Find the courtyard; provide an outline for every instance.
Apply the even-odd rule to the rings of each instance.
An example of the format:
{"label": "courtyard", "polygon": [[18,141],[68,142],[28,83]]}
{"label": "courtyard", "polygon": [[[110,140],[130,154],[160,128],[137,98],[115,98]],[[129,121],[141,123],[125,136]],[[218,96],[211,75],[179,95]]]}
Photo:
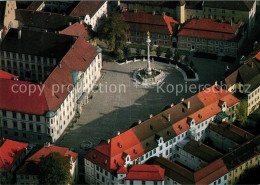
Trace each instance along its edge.
{"label": "courtyard", "polygon": [[[167,75],[163,83],[158,86],[144,87],[146,86],[137,86],[131,77],[132,77],[133,71],[146,66],[146,61],[133,62],[126,64],[120,65],[113,61],[103,63],[102,76],[99,82],[99,88],[93,92],[93,97],[87,105],[83,106],[81,115],[74,127],[67,129],[63,135],[56,143],[56,145],[72,148],[82,156],[88,152],[80,148],[80,145],[85,142],[91,143],[92,146],[98,145],[100,141],[116,136],[118,131],[123,132],[127,130],[133,124],[139,120],[147,120],[150,114],[157,114],[161,111],[168,105],[172,103],[176,104],[180,102],[182,98],[187,98],[198,92],[198,88],[192,91],[186,90],[192,83],[195,86],[207,84],[210,85],[214,84],[216,80],[223,80],[227,64],[231,70],[237,67],[235,63],[227,63],[215,60],[192,58],[192,60],[197,70],[199,77],[199,81],[195,82],[185,82],[181,73],[171,66],[164,64],[152,63],[151,66],[155,68],[163,70],[166,75]],[[178,89],[179,92],[176,91],[176,85],[183,86],[184,90]],[[80,161],[80,168],[83,168],[83,161]]]}

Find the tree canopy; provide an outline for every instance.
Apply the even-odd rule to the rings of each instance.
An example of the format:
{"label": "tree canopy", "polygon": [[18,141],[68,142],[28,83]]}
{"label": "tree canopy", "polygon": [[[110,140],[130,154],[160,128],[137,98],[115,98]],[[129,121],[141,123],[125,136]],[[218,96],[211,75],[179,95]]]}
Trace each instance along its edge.
{"label": "tree canopy", "polygon": [[101,21],[100,27],[99,27],[98,31],[100,35],[100,38],[105,41],[108,45],[108,48],[113,52],[120,50],[121,50],[126,46],[127,38],[128,40],[129,29],[129,25],[124,21],[122,16],[120,13],[113,11],[107,17],[103,17]]}
{"label": "tree canopy", "polygon": [[54,184],[61,185],[67,184],[71,182],[71,178],[70,169],[71,169],[70,162],[69,158],[65,157],[60,154],[56,152],[52,152],[54,153],[51,153],[45,157],[41,157],[38,165],[40,174],[40,184],[45,184],[50,185]]}
{"label": "tree canopy", "polygon": [[160,57],[162,53],[162,49],[159,45],[156,49],[156,53],[157,57]]}
{"label": "tree canopy", "polygon": [[166,52],[165,58],[166,57],[168,59],[169,59],[173,56],[173,52],[172,51],[169,47]]}
{"label": "tree canopy", "polygon": [[239,121],[240,125],[244,127],[246,126],[248,122],[247,115],[247,101],[243,100],[242,100],[237,108],[236,112],[237,120]]}

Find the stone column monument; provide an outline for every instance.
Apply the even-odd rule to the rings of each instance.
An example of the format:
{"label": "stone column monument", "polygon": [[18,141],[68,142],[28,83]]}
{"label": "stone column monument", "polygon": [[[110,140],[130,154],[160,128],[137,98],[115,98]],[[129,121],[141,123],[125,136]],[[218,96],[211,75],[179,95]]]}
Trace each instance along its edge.
{"label": "stone column monument", "polygon": [[147,35],[147,40],[146,38],[147,47],[147,74],[150,75],[152,74],[150,62],[150,45],[151,41],[150,38],[150,34],[148,30]]}

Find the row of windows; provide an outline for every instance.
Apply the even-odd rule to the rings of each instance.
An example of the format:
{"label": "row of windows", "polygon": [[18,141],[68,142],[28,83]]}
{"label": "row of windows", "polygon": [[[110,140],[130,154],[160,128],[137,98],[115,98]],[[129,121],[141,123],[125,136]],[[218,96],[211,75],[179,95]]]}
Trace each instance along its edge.
{"label": "row of windows", "polygon": [[[23,113],[12,112],[12,118],[13,118],[17,119],[19,114],[21,116],[19,117],[23,120],[26,120],[26,116],[30,121],[34,121],[35,117],[36,119],[37,120],[35,121],[40,122],[40,116],[38,115],[25,114]],[[7,112],[6,110],[2,110],[2,113],[3,117],[7,117]]]}
{"label": "row of windows", "polygon": [[[233,42],[222,41],[214,40],[216,41],[212,40],[209,40],[209,44],[213,44],[223,46],[225,46],[223,45],[228,46],[229,44],[230,43],[231,45],[231,46],[235,46],[235,43]],[[191,40],[191,42],[195,42],[200,43],[198,42],[206,43],[206,39],[204,38],[186,37],[188,38],[186,39],[190,42]],[[185,39],[185,37],[183,36],[181,36],[181,41],[184,41]]]}
{"label": "row of windows", "polygon": [[[26,126],[26,125],[30,125],[28,126],[27,127],[28,127],[30,131],[34,131],[34,125],[31,123],[26,123],[22,122],[20,126],[21,126],[21,129],[26,130]],[[13,128],[18,129],[18,123],[16,121],[12,121],[13,125],[12,123]],[[36,125],[36,129],[39,133],[41,131],[41,127],[40,125]],[[3,120],[3,125],[4,127],[8,127],[7,120]]]}
{"label": "row of windows", "polygon": [[[14,133],[13,131],[13,136],[18,137],[23,137],[24,138],[31,137],[31,135],[27,135],[26,133],[19,134],[16,130]],[[11,134],[7,131],[9,130],[4,130],[4,135],[6,136]],[[38,135],[37,138],[38,140],[42,140],[42,136],[40,135]]]}

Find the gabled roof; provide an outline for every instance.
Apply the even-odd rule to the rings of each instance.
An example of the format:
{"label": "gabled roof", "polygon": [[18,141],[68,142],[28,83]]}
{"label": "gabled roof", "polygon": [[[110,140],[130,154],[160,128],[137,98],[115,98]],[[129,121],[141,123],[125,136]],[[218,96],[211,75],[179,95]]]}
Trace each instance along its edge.
{"label": "gabled roof", "polygon": [[200,143],[194,140],[192,140],[186,144],[183,148],[183,150],[191,154],[208,163],[210,163],[222,157],[223,155],[223,154],[208,146],[202,143]]}
{"label": "gabled roof", "polygon": [[154,181],[163,181],[164,179],[165,170],[158,165],[132,165],[134,166],[130,167],[129,171],[125,178],[127,180],[137,180]]}
{"label": "gabled roof", "polygon": [[0,79],[12,79],[17,80],[18,78],[19,77],[12,74],[2,70],[0,70]]}
{"label": "gabled roof", "polygon": [[74,22],[74,24],[59,32],[61,34],[73,36],[81,37],[85,39],[86,40],[90,40],[91,38],[90,34],[89,33],[89,27],[83,23],[76,22],[75,24]]}
{"label": "gabled roof", "polygon": [[178,33],[178,36],[187,36],[194,37],[211,39],[224,40],[235,40],[238,34],[239,28],[244,23],[240,22],[238,24],[232,23],[232,25],[229,23],[222,22],[224,23],[222,23],[214,19],[208,19],[202,18],[200,19],[192,19],[191,21],[184,25],[183,29]]}
{"label": "gabled roof", "polygon": [[58,31],[63,29],[69,26],[70,23],[74,23],[78,21],[79,19],[75,17],[67,16],[61,14],[55,13],[46,12],[40,11],[32,11],[24,9],[16,9],[15,12],[16,16],[16,20],[18,20],[23,26],[28,27],[32,27],[50,30],[51,31]]}
{"label": "gabled roof", "polygon": [[230,124],[226,122],[225,122],[218,124],[214,124],[210,123],[208,127],[208,129],[221,135],[237,143],[237,144],[241,144],[253,138],[255,136],[250,133],[238,127],[233,124]]}
{"label": "gabled roof", "polygon": [[[65,55],[60,62],[60,65],[57,65],[42,85],[34,84],[29,82],[23,81],[17,81],[4,79],[0,79],[0,86],[4,88],[0,92],[0,97],[6,97],[0,99],[0,109],[27,113],[41,115],[45,114],[46,112],[50,110],[54,112],[58,109],[71,90],[73,86],[73,81],[71,73],[73,71],[85,71],[91,63],[97,54],[96,48],[82,38],[78,38],[74,44]],[[29,89],[29,87],[34,85],[37,91],[33,92],[26,91],[25,93],[17,92],[12,90],[13,84],[14,87],[25,86]],[[53,84],[55,84],[55,88],[59,87],[59,91],[54,93],[53,88]]]}
{"label": "gabled roof", "polygon": [[215,8],[226,9],[231,10],[246,11],[250,11],[252,9],[254,2],[255,1],[250,0],[248,1],[205,1],[204,3],[204,7]]}
{"label": "gabled roof", "polygon": [[133,30],[145,32],[149,31],[151,32],[167,34],[173,34],[173,29],[171,28],[179,23],[171,17],[170,17],[166,15],[165,16],[158,14],[153,15],[142,11],[132,12],[134,11],[127,11],[122,13],[124,21],[130,25],[130,30]]}
{"label": "gabled roof", "polygon": [[[10,171],[15,164],[16,161],[19,160],[20,160],[20,156],[21,156],[28,146],[30,144],[18,142],[7,139],[3,141],[0,141],[0,168],[4,168],[5,170]],[[1,142],[3,142],[3,143],[1,146]]]}
{"label": "gabled roof", "polygon": [[211,163],[205,167],[195,172],[192,171],[174,162],[169,160],[162,157],[154,159],[154,164],[158,164],[159,165],[163,168],[165,169],[165,175],[168,177],[181,184],[209,184],[211,183],[222,176],[228,173],[228,171],[222,159],[219,159]]}
{"label": "gabled roof", "polygon": [[225,83],[229,86],[231,86],[237,83],[245,84],[249,84],[258,83],[258,87],[259,85],[259,81],[257,80],[252,80],[260,74],[260,61],[255,58],[252,58],[247,62],[242,65],[236,70],[227,77],[225,79]]}
{"label": "gabled roof", "polygon": [[[165,142],[186,131],[190,128],[188,122],[189,117],[194,118],[196,123],[199,123],[215,115],[221,111],[219,104],[219,99],[224,99],[228,106],[231,106],[239,102],[231,93],[215,85],[214,85],[209,88],[164,111],[137,125],[119,135],[112,138],[107,142],[103,142],[86,155],[86,159],[87,159],[105,169],[109,171],[115,171],[126,163],[123,158],[123,153],[130,155],[131,161],[150,151],[158,146],[158,140],[161,136]],[[187,102],[190,102],[190,109],[187,108]],[[168,120],[168,116],[170,113],[170,120]],[[197,118],[199,114],[202,115]],[[107,163],[103,162],[107,160]]]}
{"label": "gabled roof", "polygon": [[16,53],[29,54],[29,55],[45,57],[60,59],[67,53],[71,46],[75,41],[74,37],[60,34],[57,34],[49,32],[45,32],[35,31],[23,29],[21,31],[21,37],[19,40],[18,35],[18,29],[11,28],[3,40],[1,44],[1,50],[3,51],[7,51]]}
{"label": "gabled roof", "polygon": [[91,19],[95,14],[102,6],[106,1],[82,1],[71,11],[70,16],[85,17],[87,15],[89,15]]}

